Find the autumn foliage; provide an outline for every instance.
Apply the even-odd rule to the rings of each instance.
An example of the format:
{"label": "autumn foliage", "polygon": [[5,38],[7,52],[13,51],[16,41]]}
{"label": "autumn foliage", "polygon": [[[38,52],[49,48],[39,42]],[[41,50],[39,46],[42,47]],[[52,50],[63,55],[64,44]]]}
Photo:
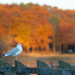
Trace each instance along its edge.
{"label": "autumn foliage", "polygon": [[[54,38],[59,40],[55,40],[56,44],[56,49],[59,45],[61,47],[57,49],[62,49],[62,45],[65,51],[65,49],[68,49],[68,47],[67,45],[75,45],[75,10],[62,10],[54,7],[48,6],[47,5],[41,6],[38,4],[34,4],[30,3],[26,4],[21,3],[20,5],[15,4],[9,5],[5,4],[7,5],[0,4],[0,39],[1,43],[0,44],[2,45],[1,47],[3,50],[5,46],[5,50],[11,49],[9,48],[15,46],[16,46],[17,42],[18,43],[24,44],[23,45],[24,50],[28,52],[31,51],[35,51],[50,50],[52,49],[49,44],[52,43],[54,35],[54,32],[56,32],[55,37],[57,38]],[[53,26],[56,27],[55,31],[51,22],[49,22],[49,18],[53,16],[55,16],[53,15],[57,16],[58,19],[59,17],[60,23],[58,25],[56,24]],[[63,46],[66,45],[66,47]]]}

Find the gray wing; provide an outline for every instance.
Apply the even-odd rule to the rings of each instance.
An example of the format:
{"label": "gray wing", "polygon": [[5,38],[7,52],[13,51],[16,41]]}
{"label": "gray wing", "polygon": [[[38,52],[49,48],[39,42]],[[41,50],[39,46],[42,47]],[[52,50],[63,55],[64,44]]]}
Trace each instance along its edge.
{"label": "gray wing", "polygon": [[4,56],[12,56],[18,52],[19,50],[20,49],[16,47],[14,48],[8,52],[4,54],[6,55]]}

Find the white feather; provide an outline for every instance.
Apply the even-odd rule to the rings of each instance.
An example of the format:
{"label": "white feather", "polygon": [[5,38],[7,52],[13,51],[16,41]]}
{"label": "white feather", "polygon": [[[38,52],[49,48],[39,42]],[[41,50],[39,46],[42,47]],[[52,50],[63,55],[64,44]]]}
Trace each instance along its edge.
{"label": "white feather", "polygon": [[21,54],[22,50],[22,45],[20,44],[18,44],[17,47],[16,47],[9,51],[10,52],[5,53],[4,57],[7,56],[19,56],[17,55]]}

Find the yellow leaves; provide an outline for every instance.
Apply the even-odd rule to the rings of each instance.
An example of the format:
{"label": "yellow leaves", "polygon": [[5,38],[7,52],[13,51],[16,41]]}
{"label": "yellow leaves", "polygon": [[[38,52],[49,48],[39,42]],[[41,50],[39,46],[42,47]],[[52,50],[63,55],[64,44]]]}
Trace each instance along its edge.
{"label": "yellow leaves", "polygon": [[2,26],[0,26],[0,36],[5,37],[5,35],[6,29]]}
{"label": "yellow leaves", "polygon": [[24,43],[28,42],[31,30],[30,32],[30,26],[25,25],[21,23],[18,27],[17,25],[17,30],[18,28],[17,33],[16,35],[18,35],[14,38],[16,42],[17,40],[18,44],[19,42],[25,44],[23,45],[27,45]]}
{"label": "yellow leaves", "polygon": [[[60,18],[60,22],[61,22],[59,26],[60,26],[60,31],[58,31],[64,35],[65,31],[66,31],[70,30],[67,28],[72,28],[70,27],[75,28],[73,27],[75,22],[74,23],[74,18],[75,10],[69,11],[71,10],[64,11],[66,10],[54,9],[50,7],[48,12],[48,10],[47,10],[49,6],[47,7],[43,6],[39,6],[37,7],[34,3],[32,7],[28,6],[26,8],[23,4],[19,5],[13,5],[15,6],[9,5],[1,5],[0,3],[0,36],[4,36],[8,35],[7,36],[11,35],[14,40],[18,43],[22,43],[28,50],[31,47],[35,48],[42,47],[42,48],[47,47],[47,45],[53,40],[49,37],[53,37],[53,30],[52,25],[49,24],[48,19],[50,16],[54,15],[54,14]],[[75,33],[72,31],[73,34],[69,33],[72,35]]]}
{"label": "yellow leaves", "polygon": [[53,32],[52,26],[50,25],[41,25],[38,27],[39,35],[43,36],[41,37],[46,36],[44,37],[48,36],[46,37],[50,36],[48,35],[52,36]]}
{"label": "yellow leaves", "polygon": [[24,41],[19,37],[15,37],[14,40],[19,43],[24,43]]}
{"label": "yellow leaves", "polygon": [[38,28],[38,33],[41,38],[40,39],[42,40],[41,43],[42,46],[46,46],[50,41],[51,43],[51,39],[48,38],[53,35],[53,33],[52,26],[50,25],[40,25]]}

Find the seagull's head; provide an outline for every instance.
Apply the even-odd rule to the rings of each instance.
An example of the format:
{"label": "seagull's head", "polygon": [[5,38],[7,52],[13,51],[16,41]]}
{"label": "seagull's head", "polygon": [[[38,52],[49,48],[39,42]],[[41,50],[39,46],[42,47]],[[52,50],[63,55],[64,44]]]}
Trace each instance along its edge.
{"label": "seagull's head", "polygon": [[22,46],[19,42],[19,44],[16,45],[22,47]]}

